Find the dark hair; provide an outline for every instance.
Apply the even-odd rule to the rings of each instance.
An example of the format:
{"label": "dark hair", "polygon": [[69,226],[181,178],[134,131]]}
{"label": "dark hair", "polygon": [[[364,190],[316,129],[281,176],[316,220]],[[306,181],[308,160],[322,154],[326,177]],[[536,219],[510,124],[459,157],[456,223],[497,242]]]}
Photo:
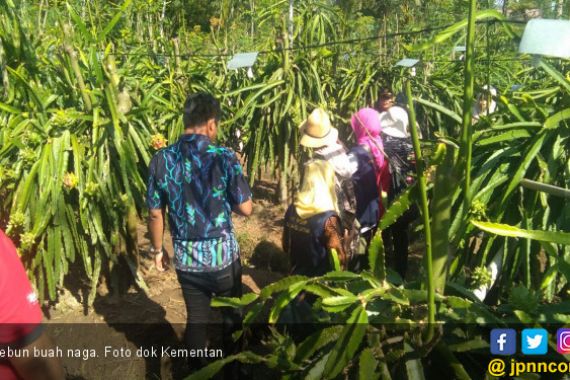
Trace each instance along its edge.
{"label": "dark hair", "polygon": [[392,91],[390,89],[386,88],[382,88],[379,93],[378,98],[380,100],[390,99],[394,96]]}
{"label": "dark hair", "polygon": [[202,92],[198,93],[189,94],[184,104],[183,115],[183,120],[184,128],[192,128],[205,123],[209,120],[213,118],[217,121],[220,119],[221,113],[221,109],[219,101],[209,93]]}

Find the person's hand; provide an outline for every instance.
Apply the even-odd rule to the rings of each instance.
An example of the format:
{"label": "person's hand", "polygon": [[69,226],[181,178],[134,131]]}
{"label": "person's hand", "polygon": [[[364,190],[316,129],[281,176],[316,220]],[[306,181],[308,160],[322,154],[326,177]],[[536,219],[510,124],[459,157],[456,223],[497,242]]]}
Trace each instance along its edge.
{"label": "person's hand", "polygon": [[246,167],[246,159],[244,154],[241,150],[240,152],[236,152],[236,156],[240,165],[244,168]]}
{"label": "person's hand", "polygon": [[163,249],[161,251],[155,254],[154,257],[154,262],[156,267],[159,272],[163,272],[168,269],[170,263],[170,259],[167,253],[166,255]]}

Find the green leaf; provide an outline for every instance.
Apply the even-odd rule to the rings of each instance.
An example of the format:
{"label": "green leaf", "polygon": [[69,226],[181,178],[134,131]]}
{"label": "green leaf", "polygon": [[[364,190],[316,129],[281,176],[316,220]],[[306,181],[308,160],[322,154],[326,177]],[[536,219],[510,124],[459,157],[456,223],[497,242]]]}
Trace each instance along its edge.
{"label": "green leaf", "polygon": [[[406,298],[411,302],[409,303],[422,303],[426,302],[427,298],[427,293],[425,290],[413,289],[400,289],[403,293]],[[435,300],[437,301],[441,301],[445,298],[439,294],[435,294]]]}
{"label": "green leaf", "polygon": [[272,324],[276,323],[281,313],[286,306],[302,291],[306,281],[301,281],[303,282],[298,282],[288,288],[288,290],[281,294],[276,300],[273,306],[270,311],[268,322]]}
{"label": "green leaf", "polygon": [[570,82],[557,70],[543,59],[540,59],[539,62],[540,67],[541,67],[554,79],[558,82],[569,92],[570,92]]}
{"label": "green leaf", "polygon": [[550,267],[543,276],[541,281],[540,288],[542,290],[546,290],[549,286],[554,285],[554,282],[559,272],[559,263],[556,263],[556,264]]}
{"label": "green leaf", "polygon": [[508,109],[519,121],[520,122],[525,122],[525,118],[522,115],[517,107],[508,100],[505,96],[501,96],[500,98],[502,102],[506,105]]}
{"label": "green leaf", "polygon": [[248,293],[240,298],[234,297],[216,297],[212,299],[211,306],[214,307],[231,307],[236,308],[246,306],[257,299],[259,296],[254,293]]}
{"label": "green leaf", "polygon": [[501,203],[505,204],[506,201],[513,191],[519,184],[521,180],[524,176],[530,165],[540,151],[546,138],[546,134],[538,134],[534,140],[522,162],[520,164],[516,172],[512,175],[512,179],[508,186],[508,187],[503,196]]}
{"label": "green leaf", "polygon": [[21,114],[22,112],[22,111],[16,108],[4,103],[0,102],[0,110],[7,111],[5,112],[16,114]]}
{"label": "green leaf", "polygon": [[544,128],[547,129],[552,129],[558,126],[561,121],[565,120],[570,119],[570,108],[567,108],[554,114],[546,119],[544,123]]}
{"label": "green leaf", "polygon": [[378,230],[372,239],[368,251],[369,261],[369,265],[374,275],[380,283],[384,283],[386,280],[385,252],[384,246],[382,238],[382,232],[380,228]]}
{"label": "green leaf", "polygon": [[261,303],[255,303],[251,308],[246,314],[244,317],[243,322],[244,325],[250,324],[256,321],[257,317],[261,314],[261,312],[263,309],[263,304]]}
{"label": "green leaf", "polygon": [[412,353],[411,357],[411,358],[405,361],[405,365],[406,373],[408,379],[421,380],[425,380],[424,372],[422,363],[420,359],[415,355],[413,353],[415,351],[408,343],[404,343],[405,348],[405,352]]}
{"label": "green leaf", "polygon": [[326,280],[341,281],[349,281],[354,279],[358,279],[359,277],[358,275],[352,272],[342,271],[333,271],[335,272],[330,272],[321,277],[322,278]]}
{"label": "green leaf", "polygon": [[339,271],[341,270],[339,258],[336,249],[332,248],[330,250],[330,258],[332,263],[332,267],[334,270],[335,271]]}
{"label": "green leaf", "polygon": [[494,125],[489,129],[482,132],[491,132],[500,130],[511,129],[518,129],[525,128],[530,130],[534,130],[539,129],[542,127],[542,123],[535,121],[525,121],[521,122],[516,122],[504,124],[498,124]]}
{"label": "green leaf", "polygon": [[299,363],[309,359],[316,352],[332,342],[337,341],[339,336],[343,330],[344,326],[339,325],[321,329],[315,333],[306,338],[298,347],[295,359],[295,362]]}
{"label": "green leaf", "polygon": [[459,115],[455,112],[439,104],[420,98],[414,98],[415,101],[428,107],[432,108],[449,117],[458,123],[462,123],[462,119],[460,115]]}
{"label": "green leaf", "polygon": [[[454,174],[456,166],[455,151],[452,147],[448,147],[444,151],[441,164],[436,167],[435,174],[432,199],[430,203],[430,213],[432,217],[431,223],[432,245],[432,271],[434,279],[434,285],[436,292],[443,292],[445,285],[448,269],[450,250],[450,239],[451,211],[453,204],[454,195],[457,191],[459,178]],[[465,223],[463,218],[460,218],[461,224]]]}
{"label": "green leaf", "polygon": [[378,278],[371,273],[367,271],[364,271],[360,273],[361,278],[367,281],[373,288],[377,288],[382,287],[385,285],[379,281]]}
{"label": "green leaf", "polygon": [[50,228],[47,232],[47,249],[42,253],[43,259],[43,266],[46,272],[46,277],[49,295],[50,299],[55,299],[56,287],[55,280],[54,265],[56,258],[57,254],[55,251],[55,238],[56,240],[54,229]]}
{"label": "green leaf", "polygon": [[391,288],[386,291],[386,292],[383,297],[385,299],[401,305],[410,305],[410,301],[403,290],[396,288]]}
{"label": "green leaf", "polygon": [[266,83],[260,90],[253,94],[250,94],[246,99],[243,105],[232,119],[227,122],[231,123],[234,122],[245,115],[249,111],[252,106],[256,104],[258,97],[278,86],[282,85],[284,83],[283,79],[275,82],[270,83]]}
{"label": "green leaf", "polygon": [[249,351],[245,351],[236,355],[232,355],[214,362],[185,378],[185,380],[205,380],[213,378],[224,366],[232,362],[237,360],[241,362],[248,363],[261,363],[267,360],[261,356],[260,356]]}
{"label": "green leaf", "polygon": [[358,301],[358,296],[354,295],[350,296],[338,296],[328,297],[323,299],[322,302],[324,306],[339,306],[346,305],[347,307]]}
{"label": "green leaf", "polygon": [[319,283],[310,283],[306,285],[305,285],[304,289],[305,291],[316,295],[323,298],[328,297],[332,297],[338,295],[338,293],[333,289],[323,284]]}
{"label": "green leaf", "polygon": [[330,356],[331,356],[331,352],[330,351],[326,353],[318,360],[318,361],[311,366],[310,371],[306,374],[305,379],[306,380],[321,380],[323,379],[323,375],[324,369],[327,363]]}
{"label": "green leaf", "polygon": [[522,138],[530,137],[531,135],[528,130],[521,129],[523,130],[513,130],[509,131],[493,136],[482,139],[476,141],[476,145],[483,146],[497,143],[507,141],[511,141],[515,139]]}
{"label": "green leaf", "polygon": [[455,296],[447,296],[445,300],[445,302],[449,304],[449,306],[453,309],[466,309],[472,306],[472,302],[464,298],[459,297]]}
{"label": "green leaf", "polygon": [[376,373],[375,371],[378,365],[378,362],[374,356],[370,348],[365,348],[360,355],[359,364],[359,369],[358,380],[375,380],[380,377],[380,373]]}
{"label": "green leaf", "polygon": [[454,352],[469,352],[483,349],[488,350],[489,346],[489,343],[480,337],[478,337],[471,340],[463,342],[448,345],[450,350]]}
{"label": "green leaf", "polygon": [[249,86],[245,87],[241,87],[225,94],[226,97],[233,97],[242,93],[245,92],[265,87],[268,83],[258,83],[260,84],[256,84]]}
{"label": "green leaf", "polygon": [[381,219],[379,223],[378,231],[384,230],[396,222],[398,218],[404,214],[409,208],[411,204],[411,197],[417,186],[413,185],[408,188],[392,202]]}
{"label": "green leaf", "polygon": [[77,14],[70,4],[68,2],[67,5],[67,9],[70,16],[73,21],[78,28],[80,32],[81,38],[83,41],[87,41],[88,43],[92,43],[93,39],[91,33],[89,33],[83,21]]}
{"label": "green leaf", "polygon": [[480,229],[487,232],[502,236],[522,238],[555,243],[557,244],[570,245],[570,233],[566,232],[554,231],[524,230],[510,225],[487,222],[471,220],[471,223]]}
{"label": "green leaf", "polygon": [[305,283],[309,279],[305,276],[296,275],[292,276],[286,277],[274,283],[269,285],[262,289],[260,296],[262,300],[269,298],[273,293],[285,290],[299,283]]}
{"label": "green leaf", "polygon": [[142,157],[144,161],[145,165],[148,165],[151,159],[148,150],[144,144],[143,143],[138,131],[130,124],[129,124],[128,128],[128,132],[137,148],[139,153]]}
{"label": "green leaf", "polygon": [[37,91],[31,86],[31,82],[23,76],[17,71],[8,66],[6,68],[10,74],[11,74],[21,83],[23,87],[27,89],[29,94],[34,102],[43,113],[45,111],[43,103]]}
{"label": "green leaf", "polygon": [[[435,35],[432,39],[426,42],[415,45],[408,48],[412,51],[416,52],[425,50],[437,44],[439,44],[449,39],[458,32],[463,30],[468,24],[468,18],[454,24]],[[477,20],[489,18],[493,18],[499,20],[504,19],[504,16],[499,12],[495,10],[489,9],[482,11],[478,12],[475,16]]]}
{"label": "green leaf", "polygon": [[384,297],[388,289],[384,288],[368,288],[360,293],[358,296],[359,299],[366,303],[375,298],[380,297]]}
{"label": "green leaf", "polygon": [[570,282],[570,263],[569,263],[565,260],[561,260],[556,264],[558,264],[558,268],[561,274],[565,277],[568,282]]}
{"label": "green leaf", "polygon": [[359,305],[355,309],[347,321],[347,324],[344,328],[339,338],[328,359],[324,370],[323,377],[327,379],[336,378],[354,357],[364,337],[368,323],[368,319],[366,311],[363,307]]}
{"label": "green leaf", "polygon": [[101,253],[95,254],[95,259],[93,265],[93,275],[91,281],[90,287],[90,291],[87,298],[87,305],[91,308],[93,304],[97,293],[97,287],[101,273],[102,264],[101,261]]}
{"label": "green leaf", "polygon": [[540,306],[540,310],[544,313],[555,313],[566,314],[570,315],[570,301],[562,301],[562,302],[555,304],[544,304]]}
{"label": "green leaf", "polygon": [[535,323],[535,318],[532,316],[521,310],[514,310],[513,312],[520,322],[526,324],[531,325]]}
{"label": "green leaf", "polygon": [[112,18],[106,26],[100,34],[99,32],[98,39],[99,41],[103,41],[106,37],[120,20],[126,10],[130,4],[132,0],[126,0],[120,8],[119,12]]}

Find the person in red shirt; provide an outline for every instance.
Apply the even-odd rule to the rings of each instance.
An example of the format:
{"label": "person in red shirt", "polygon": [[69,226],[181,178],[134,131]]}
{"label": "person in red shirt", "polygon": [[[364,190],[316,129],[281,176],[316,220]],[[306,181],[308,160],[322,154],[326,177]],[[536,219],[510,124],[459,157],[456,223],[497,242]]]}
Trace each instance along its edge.
{"label": "person in red shirt", "polygon": [[14,245],[1,229],[0,232],[0,379],[5,380],[19,379],[30,380],[58,380],[64,378],[63,369],[59,360],[54,358],[44,358],[34,354],[34,348],[39,351],[53,348],[53,344],[43,330],[42,323],[42,315],[37,296],[32,288]]}

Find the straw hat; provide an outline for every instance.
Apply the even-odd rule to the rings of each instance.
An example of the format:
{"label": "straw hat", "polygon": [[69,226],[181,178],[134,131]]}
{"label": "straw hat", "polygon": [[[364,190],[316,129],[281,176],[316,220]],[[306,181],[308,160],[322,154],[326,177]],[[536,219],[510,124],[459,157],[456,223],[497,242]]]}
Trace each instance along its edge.
{"label": "straw hat", "polygon": [[328,115],[322,108],[316,108],[299,127],[301,136],[300,144],[305,147],[314,148],[331,145],[337,141],[338,137],[338,130],[332,126]]}
{"label": "straw hat", "polygon": [[382,133],[394,137],[403,138],[409,136],[408,130],[409,120],[406,110],[402,108],[397,106],[393,106],[386,111],[380,113],[380,124],[382,129]]}

